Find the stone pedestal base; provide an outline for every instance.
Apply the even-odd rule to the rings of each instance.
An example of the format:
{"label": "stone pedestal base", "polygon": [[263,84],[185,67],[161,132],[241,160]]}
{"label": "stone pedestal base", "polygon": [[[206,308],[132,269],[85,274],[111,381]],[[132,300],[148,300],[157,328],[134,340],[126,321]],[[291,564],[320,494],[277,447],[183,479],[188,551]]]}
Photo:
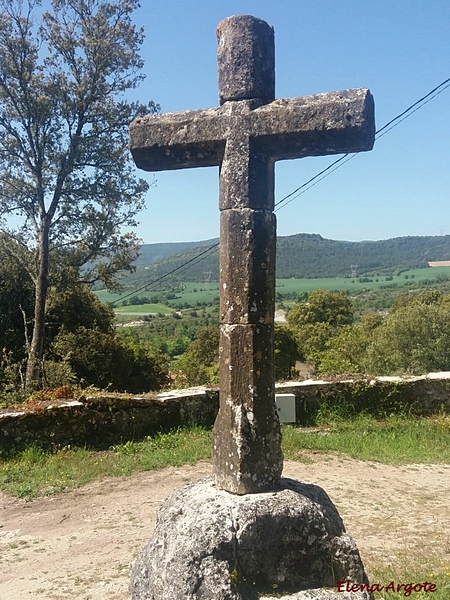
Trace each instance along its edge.
{"label": "stone pedestal base", "polygon": [[262,600],[275,594],[285,600],[369,600],[372,595],[365,592],[339,593],[333,588],[339,580],[349,579],[357,583],[368,583],[356,544],[345,532],[343,523],[335,507],[324,490],[316,485],[303,483],[283,478],[277,491],[239,496],[214,488],[213,478],[209,477],[184,487],[166,501],[160,510],[153,537],[134,563],[129,587],[132,600]]}

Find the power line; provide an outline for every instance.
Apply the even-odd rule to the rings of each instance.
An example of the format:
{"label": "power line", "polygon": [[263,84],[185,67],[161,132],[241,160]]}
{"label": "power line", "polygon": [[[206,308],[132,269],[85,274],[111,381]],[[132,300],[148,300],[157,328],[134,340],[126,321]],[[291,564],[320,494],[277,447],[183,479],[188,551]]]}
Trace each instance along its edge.
{"label": "power line", "polygon": [[[442,82],[424,96],[415,102],[375,132],[375,139],[382,137],[441,93],[450,87],[450,77]],[[274,207],[279,207],[283,204],[282,208],[287,205],[310,189],[346,163],[353,159],[359,153],[347,153],[334,161],[328,166],[276,203]],[[216,243],[189,260],[169,272],[126,295],[121,297],[109,304],[113,305],[169,277],[175,273],[184,271],[186,267],[193,263],[199,262],[204,259],[206,254],[219,246],[219,243]]]}
{"label": "power line", "polygon": [[137,293],[157,283],[179,271],[182,272],[188,266],[195,261],[200,262],[205,256],[208,252],[218,247],[220,243],[217,243],[209,247],[196,256],[156,279],[152,281],[117,299],[108,304],[113,305],[120,301],[122,301],[131,296],[133,296]]}
{"label": "power line", "polygon": [[[450,86],[450,77],[442,82],[424,96],[415,102],[375,132],[375,139],[382,137],[437,96],[444,91]],[[278,208],[283,202],[285,207],[305,192],[328,176],[338,168],[356,156],[357,153],[352,154],[348,153],[340,157],[295,190],[284,197],[274,205]]]}
{"label": "power line", "polygon": [[[420,108],[432,99],[449,87],[450,83],[450,77],[442,82],[424,96],[415,102],[402,112],[387,123],[380,129],[374,134],[377,135],[387,128],[396,121],[408,113],[419,104],[423,103],[424,104],[418,108]],[[426,102],[423,102],[428,99],[431,95],[436,94]],[[412,114],[417,111],[413,111]],[[439,90],[439,92],[435,94]]]}

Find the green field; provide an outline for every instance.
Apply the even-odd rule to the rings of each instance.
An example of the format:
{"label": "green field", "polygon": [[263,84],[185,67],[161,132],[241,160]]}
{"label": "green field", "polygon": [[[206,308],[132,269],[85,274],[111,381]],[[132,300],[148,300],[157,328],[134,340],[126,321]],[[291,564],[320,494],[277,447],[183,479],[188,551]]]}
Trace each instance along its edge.
{"label": "green field", "polygon": [[[219,291],[219,286],[218,282],[205,283],[185,282],[183,291],[178,293],[176,299],[168,301],[168,305],[158,304],[145,304],[139,305],[121,306],[121,298],[129,295],[129,292],[121,294],[108,292],[107,290],[99,290],[94,292],[101,301],[105,303],[118,302],[113,307],[115,312],[120,313],[162,313],[164,314],[174,312],[173,304],[187,303],[194,308],[197,302],[210,304],[217,302]],[[136,292],[136,295],[143,296],[147,295],[144,289],[142,292]]]}
{"label": "green field", "polygon": [[393,286],[400,287],[406,286],[414,288],[416,283],[421,285],[424,280],[434,279],[438,276],[445,276],[450,277],[450,267],[435,267],[422,269],[408,270],[397,276],[392,276],[392,280],[387,279],[385,275],[379,276],[362,277],[371,280],[360,282],[360,277],[350,278],[350,277],[319,279],[277,279],[277,291],[282,294],[293,292],[299,293],[304,292],[309,292],[319,289],[331,291],[338,291],[359,292],[366,290],[370,290]]}
{"label": "green field", "polygon": [[174,310],[163,304],[149,304],[136,305],[123,307],[121,306],[114,307],[114,312],[117,314],[138,314],[138,313],[143,315],[148,314],[170,314]]}
{"label": "green field", "polygon": [[186,302],[195,307],[196,302],[211,304],[217,302],[219,294],[219,282],[213,282],[207,283],[201,282],[183,282],[184,288],[183,292],[177,293],[177,299],[169,301],[169,304],[176,304],[182,302]]}
{"label": "green field", "polygon": [[[317,289],[332,291],[345,291],[350,293],[358,293],[364,291],[386,288],[394,288],[408,287],[408,289],[414,289],[423,285],[424,281],[434,280],[438,277],[450,277],[450,267],[437,267],[421,269],[409,270],[395,276],[372,276],[313,279],[276,279],[277,292],[281,294],[311,292]],[[177,292],[176,299],[168,301],[168,306],[161,304],[150,304],[136,305],[123,307],[119,306],[121,297],[128,296],[128,292],[124,294],[111,293],[106,290],[95,291],[101,302],[112,302],[118,300],[114,308],[116,312],[125,314],[134,313],[146,314],[151,313],[160,313],[164,314],[171,313],[174,309],[174,305],[182,303],[195,308],[199,303],[218,304],[219,286],[218,282],[185,282],[183,291]],[[145,289],[138,293],[138,295],[145,295]]]}
{"label": "green field", "polygon": [[148,304],[128,306],[124,307],[120,305],[120,298],[128,295],[128,293],[120,294],[108,292],[107,290],[94,291],[100,301],[104,303],[109,303],[119,301],[112,307],[116,313],[125,313],[156,314],[160,313],[165,314],[173,312],[174,310],[163,304]]}

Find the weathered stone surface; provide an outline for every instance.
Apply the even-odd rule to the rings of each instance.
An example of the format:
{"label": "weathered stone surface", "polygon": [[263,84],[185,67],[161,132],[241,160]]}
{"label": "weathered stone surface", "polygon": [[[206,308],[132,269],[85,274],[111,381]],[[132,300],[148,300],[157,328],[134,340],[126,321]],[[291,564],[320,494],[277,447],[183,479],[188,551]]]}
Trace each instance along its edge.
{"label": "weathered stone surface", "polygon": [[23,410],[15,412],[0,410],[0,448],[22,449],[34,444],[45,448],[73,446],[107,449],[113,445],[132,440],[139,440],[162,431],[166,431],[189,424],[195,424],[212,427],[218,411],[218,395],[216,391],[197,388],[180,392],[176,391],[138,397],[122,394],[101,395],[84,397],[79,401],[66,402],[61,405],[42,407],[39,411]]}
{"label": "weathered stone surface", "polygon": [[227,113],[228,130],[226,134],[227,140],[220,170],[219,209],[223,210],[245,208],[273,210],[274,206],[274,163],[269,152],[264,151],[258,146],[257,139],[253,134],[253,130],[259,119],[257,109],[253,100],[244,100],[239,102],[228,102],[221,109]]}
{"label": "weathered stone surface", "polygon": [[275,260],[276,238],[276,217],[271,211],[258,211],[247,209],[222,211],[220,222],[220,322],[230,324],[273,324],[275,300]]}
{"label": "weathered stone surface", "polygon": [[274,29],[264,21],[249,15],[238,15],[229,17],[220,22],[217,28],[218,48],[218,74],[219,102],[232,101],[257,98],[267,102],[275,99],[275,62]]}
{"label": "weathered stone surface", "polygon": [[236,102],[226,102],[222,107],[139,117],[130,124],[130,150],[138,167],[148,171],[154,171],[222,165],[226,144],[230,144],[229,156],[234,156],[230,150],[235,147],[243,161],[238,171],[242,173],[248,160],[248,149],[232,140],[249,139],[248,147],[272,161],[318,155],[365,151],[373,148],[375,127],[373,98],[368,89],[353,89],[294,98],[280,99],[261,106],[251,100]]}
{"label": "weathered stone surface", "polygon": [[262,494],[235,496],[214,487],[210,477],[183,488],[168,500],[160,510],[154,535],[133,566],[129,592],[134,600],[252,600],[275,591],[291,595],[305,589],[336,586],[337,581],[347,579],[364,584],[367,580],[356,545],[347,534],[338,512],[325,492],[318,486],[282,478],[280,491]]}
{"label": "weathered stone surface", "polygon": [[213,454],[216,485],[233,493],[242,494],[263,491],[277,487],[282,471],[283,459],[280,428],[274,400],[273,351],[273,325],[222,325],[220,340],[220,375],[222,383],[220,391],[220,406],[213,430]]}

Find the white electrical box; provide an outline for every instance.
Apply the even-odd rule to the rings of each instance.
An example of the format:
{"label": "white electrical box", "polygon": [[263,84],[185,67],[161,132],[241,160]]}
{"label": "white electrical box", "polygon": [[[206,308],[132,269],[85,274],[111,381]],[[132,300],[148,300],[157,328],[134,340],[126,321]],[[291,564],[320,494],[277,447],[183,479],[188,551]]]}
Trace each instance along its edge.
{"label": "white electrical box", "polygon": [[296,423],[296,415],[295,394],[275,394],[275,401],[280,423]]}

